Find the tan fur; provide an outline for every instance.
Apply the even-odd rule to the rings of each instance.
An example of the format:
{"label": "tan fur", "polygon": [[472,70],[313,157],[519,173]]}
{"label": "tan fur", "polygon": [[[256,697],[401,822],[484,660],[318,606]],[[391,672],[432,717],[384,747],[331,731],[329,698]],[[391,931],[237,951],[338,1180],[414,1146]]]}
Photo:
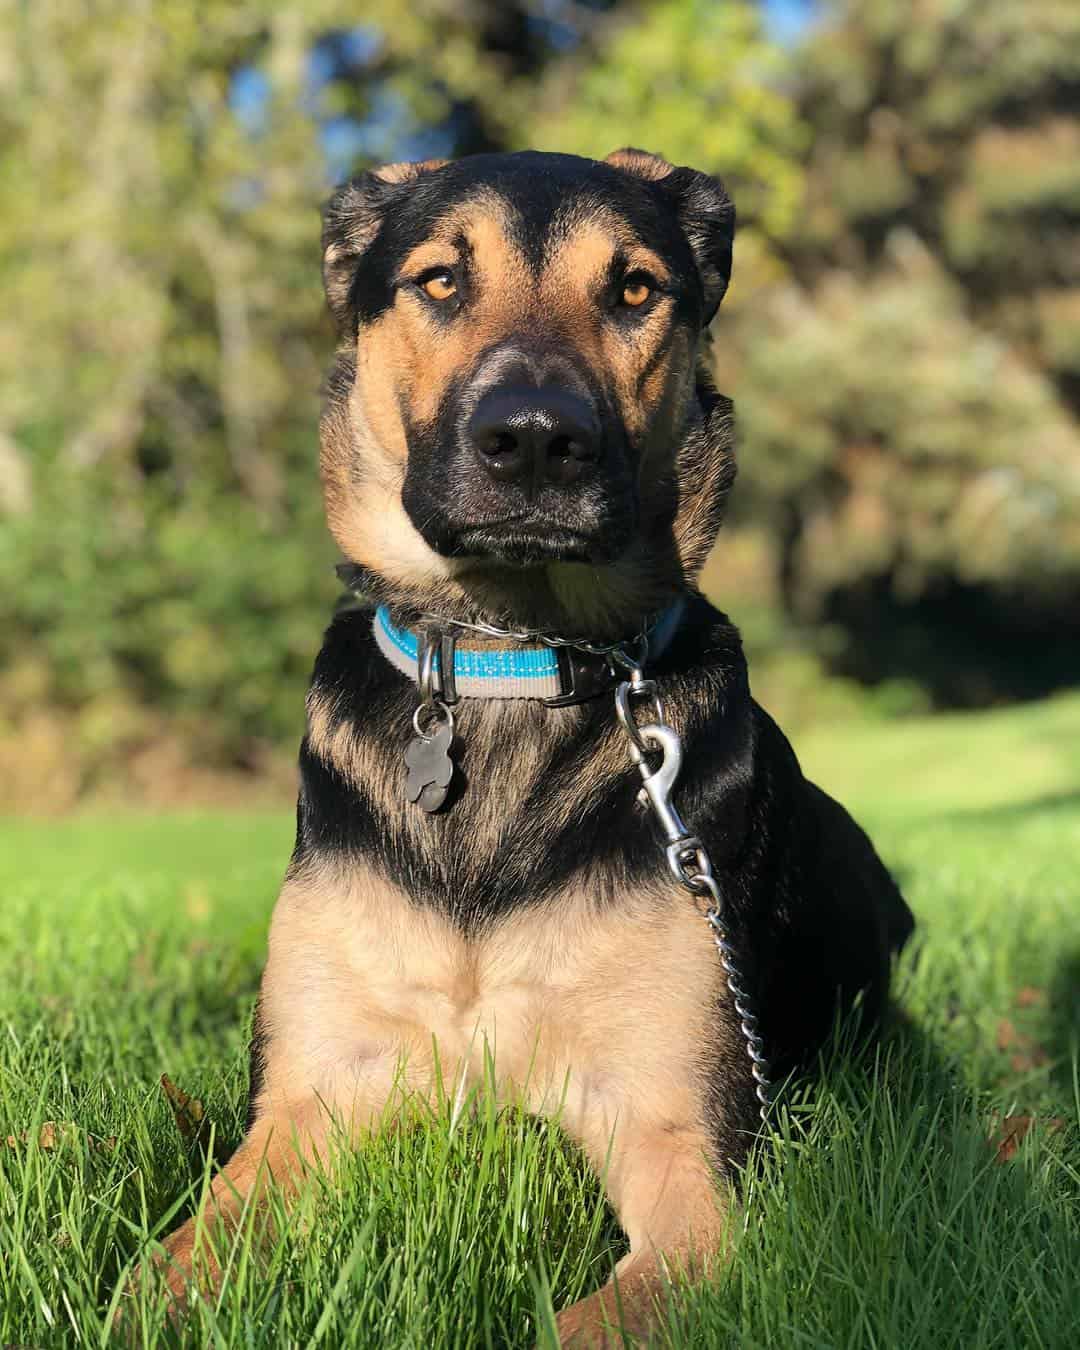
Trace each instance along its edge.
{"label": "tan fur", "polygon": [[430,159],[423,161],[406,161],[381,166],[374,170],[374,176],[385,183],[400,183],[410,181],[424,173],[435,171],[447,163],[445,159]]}
{"label": "tan fur", "polygon": [[637,242],[615,215],[595,210],[585,219],[575,223],[563,244],[552,255],[541,278],[540,292],[545,302],[545,324],[556,324],[593,369],[608,373],[623,421],[633,435],[639,436],[662,402],[673,366],[681,359],[685,366],[687,352],[668,346],[672,302],[665,296],[653,308],[631,344],[599,319],[596,297],[615,252],[625,251],[627,271],[642,270],[650,272],[662,283],[668,280],[668,270],[657,255]]}
{"label": "tan fur", "polygon": [[[715,1006],[723,985],[708,929],[691,902],[677,888],[623,894],[603,903],[590,891],[569,891],[539,909],[525,909],[470,937],[433,910],[412,904],[401,891],[355,863],[348,870],[321,864],[289,878],[274,913],[261,1002],[268,1047],[256,1126],[214,1187],[208,1218],[234,1223],[246,1200],[257,1200],[260,1172],[295,1190],[307,1160],[327,1157],[332,1121],[356,1139],[384,1121],[405,1091],[432,1100],[439,1078],[455,1094],[482,1085],[488,1057],[499,1099],[558,1118],[601,1173],[632,1250],[616,1273],[642,1320],[665,1275],[661,1255],[674,1263],[716,1249],[725,1221],[708,1159],[705,1047],[715,1054]],[[593,1336],[612,1308],[610,1291],[563,1316],[566,1335]],[[177,1294],[193,1255],[194,1221],[167,1243]]]}
{"label": "tan fur", "polygon": [[664,159],[649,152],[631,148],[624,148],[611,153],[606,157],[605,162],[635,176],[654,181],[662,179],[673,171],[674,166]]}
{"label": "tan fur", "polygon": [[617,1118],[634,1116],[659,1128],[702,1124],[697,1057],[710,1039],[706,1031],[722,981],[707,927],[684,894],[620,896],[614,906],[576,892],[508,917],[485,932],[468,936],[433,909],[415,906],[396,888],[354,863],[347,871],[324,865],[290,879],[275,910],[261,1004],[269,1048],[260,1110],[277,1114],[316,1095],[362,1129],[368,1128],[390,1099],[401,1056],[408,1088],[431,1093],[437,1052],[446,1080],[479,1083],[486,1046],[494,1055],[500,1091],[543,1113],[555,1110],[569,1081],[563,1119],[600,1163]]}
{"label": "tan fur", "polygon": [[[702,441],[708,452],[691,458],[692,474],[679,473],[683,489],[670,542],[652,537],[650,519],[672,511],[673,447],[684,435],[679,419],[693,391],[698,357],[683,333],[671,329],[671,301],[662,296],[630,342],[599,321],[596,292],[616,251],[625,252],[629,269],[641,268],[667,281],[664,261],[636,240],[616,214],[598,208],[568,216],[552,234],[562,239],[535,278],[510,237],[509,204],[494,194],[482,193],[447,215],[405,261],[400,274],[409,278],[433,266],[455,266],[459,238],[467,239],[478,272],[468,322],[446,333],[418,298],[400,291],[394,305],[360,333],[352,358],[355,372],[345,395],[330,398],[322,426],[321,466],[329,527],[346,558],[366,566],[425,607],[460,614],[482,612],[497,618],[511,611],[524,621],[566,630],[568,621],[600,637],[666,604],[701,568],[718,521],[716,503],[734,467],[726,451],[731,434]],[[420,424],[434,418],[450,381],[470,371],[483,351],[539,327],[584,356],[593,369],[604,374],[627,429],[640,438],[647,426],[653,434],[642,446],[639,494],[644,515],[642,536],[616,564],[600,567],[555,563],[527,579],[474,561],[443,558],[425,543],[403,509],[401,495],[408,450],[403,411]],[[663,176],[649,167],[665,163],[636,152],[620,152],[609,162],[645,176]]]}
{"label": "tan fur", "polygon": [[[321,471],[328,526],[345,557],[366,560],[391,581],[436,588],[454,576],[461,566],[431,550],[410,522],[401,501],[406,452],[405,439],[393,385],[374,382],[367,400],[355,386],[345,403],[329,403],[323,418],[321,432]],[[376,434],[371,422],[382,430]]]}
{"label": "tan fur", "polygon": [[449,340],[419,297],[400,293],[394,306],[365,329],[358,346],[355,400],[366,412],[368,424],[379,446],[403,460],[405,452],[401,410],[407,406],[412,420],[423,423],[434,418],[449,381],[469,367],[482,350],[507,334],[535,302],[524,261],[507,239],[504,204],[495,197],[473,201],[468,209],[448,215],[431,240],[422,245],[400,269],[406,278],[434,265],[454,265],[457,261],[451,241],[463,233],[473,249],[478,273],[478,296],[470,322]]}

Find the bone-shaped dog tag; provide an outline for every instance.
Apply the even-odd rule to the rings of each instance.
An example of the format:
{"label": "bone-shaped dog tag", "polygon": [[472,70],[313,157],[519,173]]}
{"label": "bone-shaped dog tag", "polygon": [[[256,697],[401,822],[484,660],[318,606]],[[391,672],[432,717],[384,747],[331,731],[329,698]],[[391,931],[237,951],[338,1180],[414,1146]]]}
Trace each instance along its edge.
{"label": "bone-shaped dog tag", "polygon": [[437,724],[425,733],[416,734],[405,751],[405,762],[409,769],[405,792],[409,801],[416,802],[428,813],[434,813],[444,805],[454,773],[454,765],[449,753],[453,737],[453,725],[448,721]]}

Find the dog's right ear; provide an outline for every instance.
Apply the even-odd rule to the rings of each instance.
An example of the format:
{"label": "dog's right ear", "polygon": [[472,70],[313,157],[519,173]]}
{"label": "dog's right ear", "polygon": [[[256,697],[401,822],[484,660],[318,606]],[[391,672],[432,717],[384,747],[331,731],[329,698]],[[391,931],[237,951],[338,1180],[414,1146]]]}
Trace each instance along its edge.
{"label": "dog's right ear", "polygon": [[326,299],[341,332],[347,331],[349,319],[349,296],[356,270],[364,253],[377,236],[388,205],[404,187],[445,165],[446,160],[430,160],[416,163],[408,162],[388,165],[362,174],[339,187],[328,200],[323,210],[322,248],[323,252],[322,270]]}
{"label": "dog's right ear", "polygon": [[735,208],[723,185],[717,178],[687,167],[676,167],[661,157],[642,150],[627,147],[607,156],[607,163],[624,172],[657,185],[673,204],[696,261],[702,284],[704,308],[703,318],[706,325],[711,321],[727,289],[731,272]]}

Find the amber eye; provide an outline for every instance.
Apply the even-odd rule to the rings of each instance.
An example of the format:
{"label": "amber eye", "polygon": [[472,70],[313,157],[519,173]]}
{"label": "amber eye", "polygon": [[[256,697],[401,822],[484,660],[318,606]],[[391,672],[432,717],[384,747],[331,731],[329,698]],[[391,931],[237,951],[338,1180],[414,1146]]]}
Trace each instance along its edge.
{"label": "amber eye", "polygon": [[451,271],[443,269],[431,273],[422,278],[419,283],[420,287],[429,298],[436,301],[445,301],[451,299],[457,292],[457,284]]}
{"label": "amber eye", "polygon": [[632,308],[637,308],[643,305],[651,296],[653,292],[653,287],[650,279],[641,274],[632,274],[624,280],[621,298],[623,304]]}

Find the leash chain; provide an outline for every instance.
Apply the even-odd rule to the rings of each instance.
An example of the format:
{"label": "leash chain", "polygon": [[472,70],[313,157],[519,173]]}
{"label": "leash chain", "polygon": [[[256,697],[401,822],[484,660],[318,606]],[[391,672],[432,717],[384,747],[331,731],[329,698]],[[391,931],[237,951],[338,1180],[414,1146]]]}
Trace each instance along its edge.
{"label": "leash chain", "polygon": [[[768,1062],[751,996],[739,971],[738,957],[728,935],[723,916],[723,901],[705,844],[688,830],[670,799],[683,763],[682,741],[673,727],[666,722],[655,680],[645,678],[641,664],[618,647],[611,654],[629,676],[616,687],[615,702],[618,721],[627,738],[629,752],[643,779],[639,798],[650,806],[666,840],[665,853],[670,871],[678,882],[696,897],[706,896],[708,905],[705,912],[750,1059],[761,1121],[767,1124],[771,1093]],[[635,701],[647,703],[653,719],[639,726],[632,707]]]}

